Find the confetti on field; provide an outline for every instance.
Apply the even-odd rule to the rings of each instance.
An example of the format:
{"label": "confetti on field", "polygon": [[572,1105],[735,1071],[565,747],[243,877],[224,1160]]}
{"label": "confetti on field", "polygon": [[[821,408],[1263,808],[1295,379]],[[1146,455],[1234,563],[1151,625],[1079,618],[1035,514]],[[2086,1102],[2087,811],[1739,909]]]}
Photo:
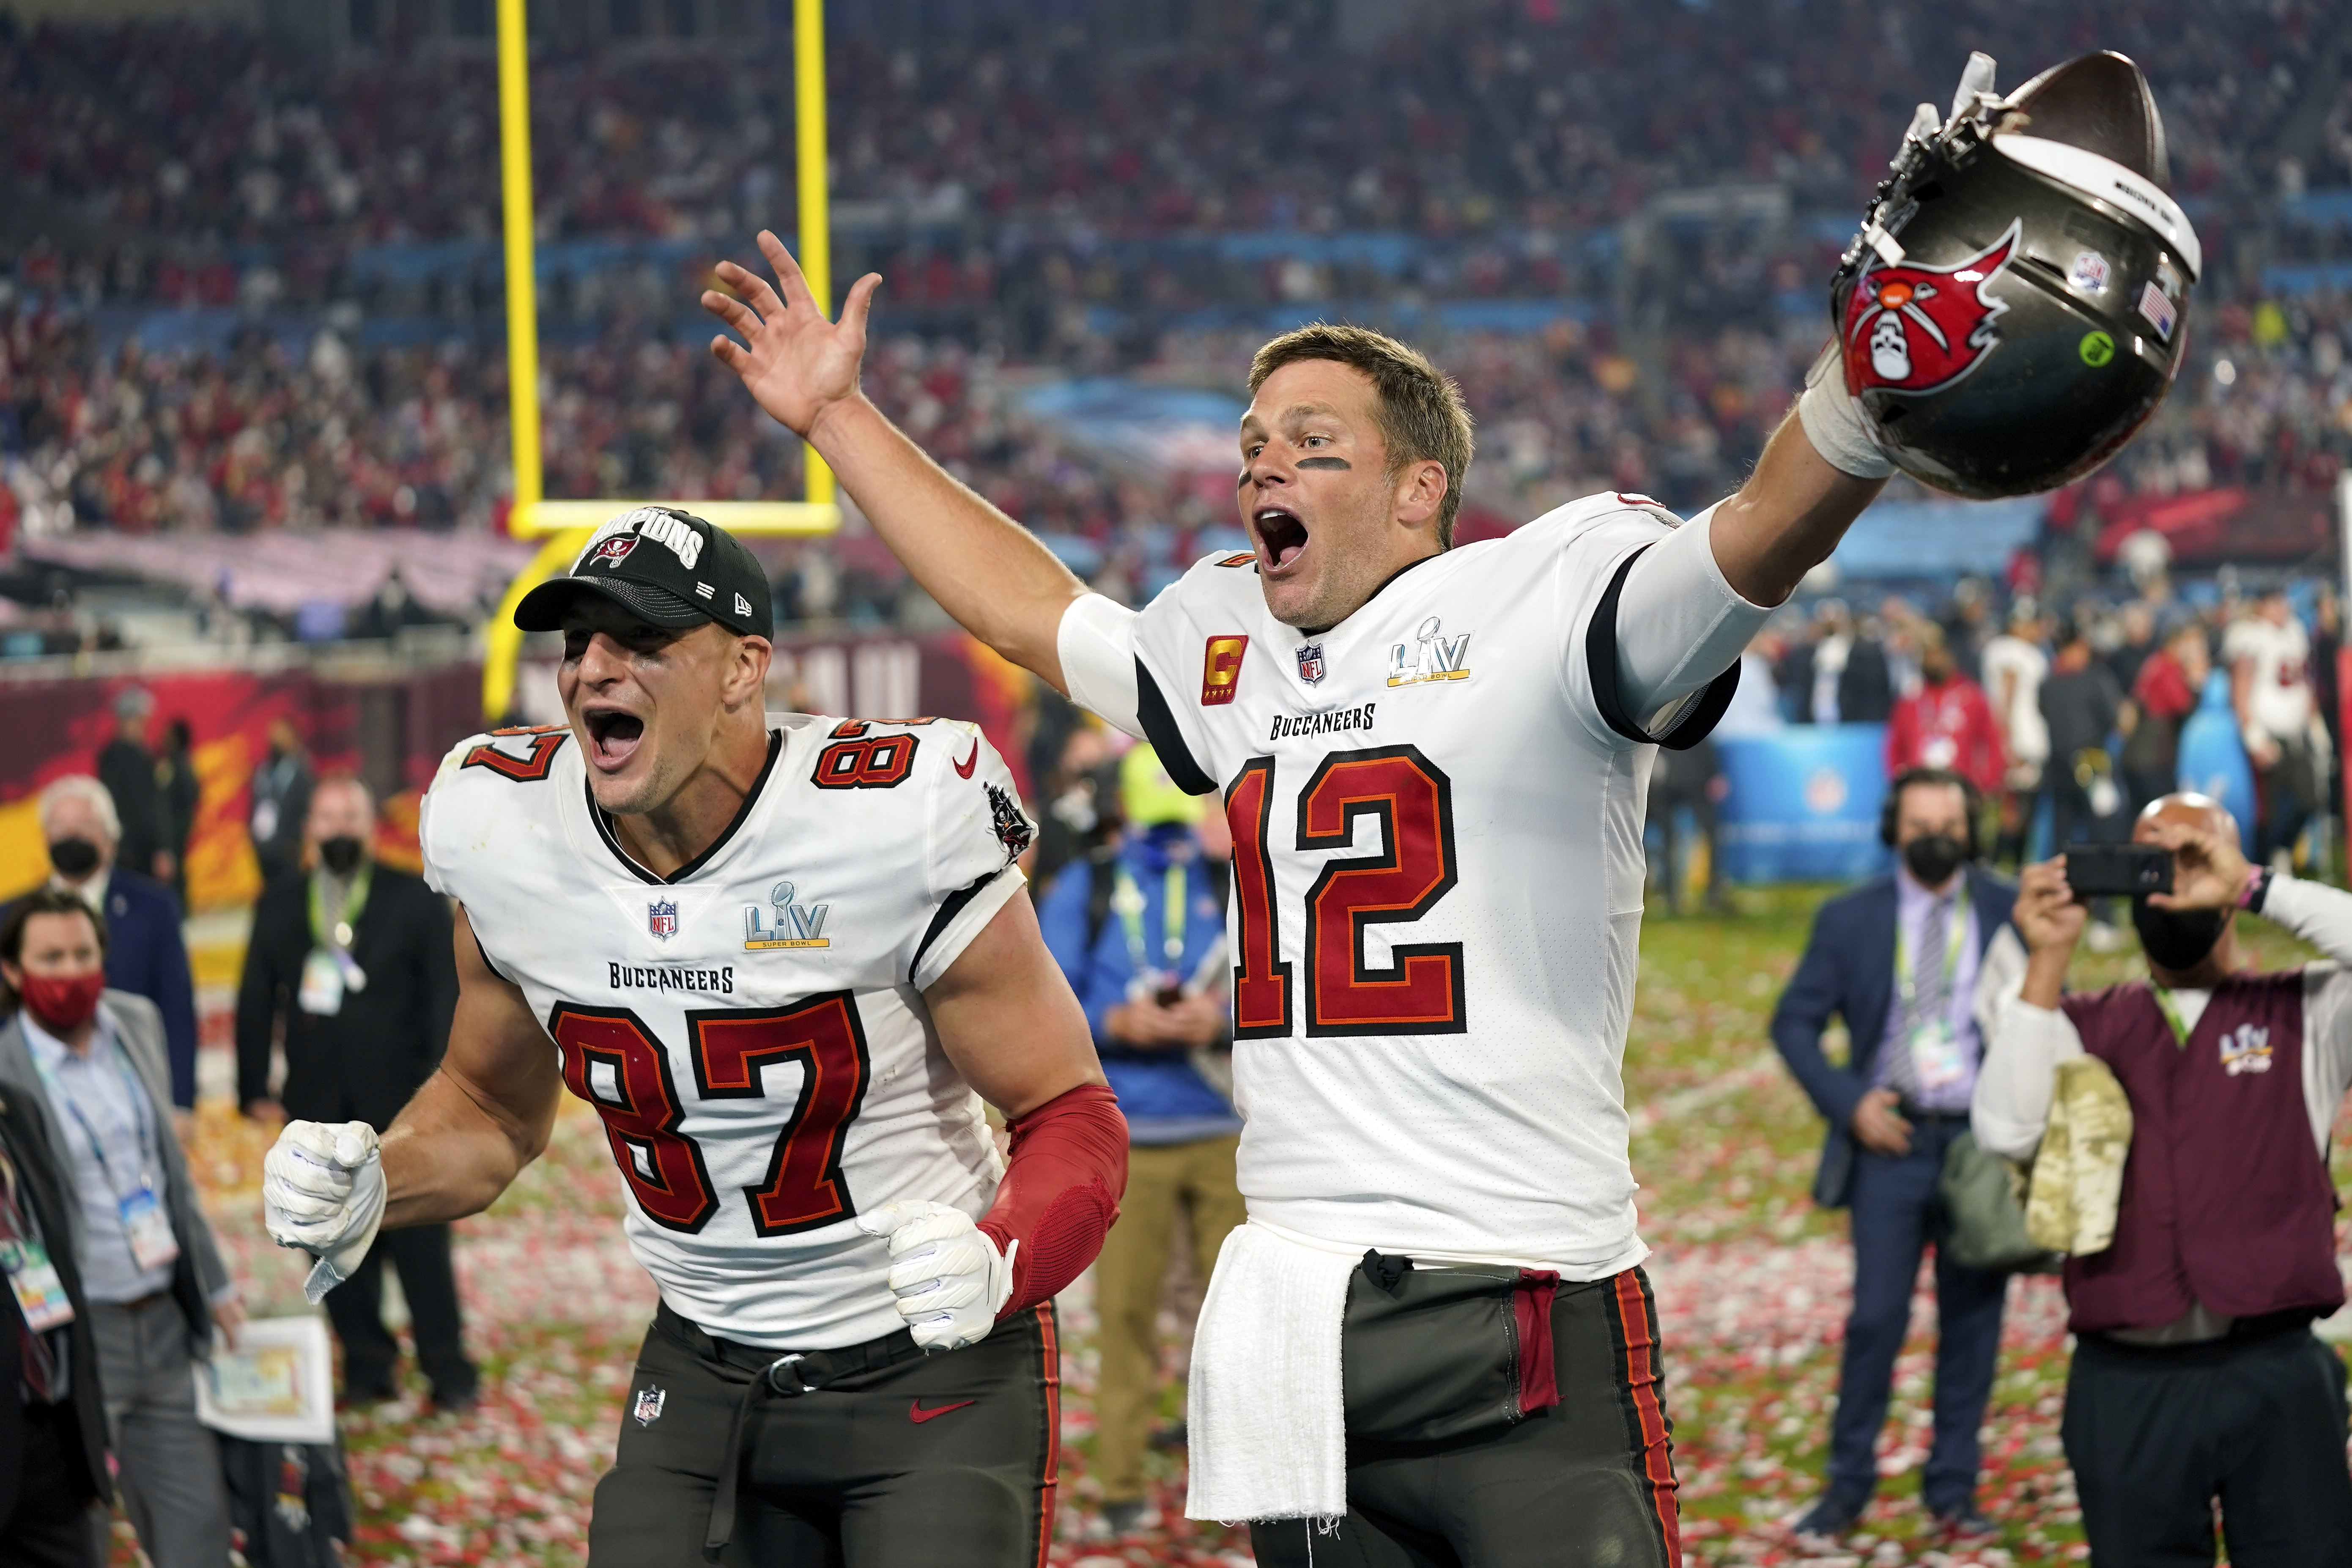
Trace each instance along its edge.
{"label": "confetti on field", "polygon": [[[1938,1568],[2081,1562],[2087,1554],[2057,1431],[2066,1369],[2063,1301],[2053,1279],[2012,1283],[2000,1372],[1986,1419],[1982,1507],[2001,1527],[1997,1542],[1960,1553],[1942,1551],[1916,1492],[1929,1427],[1935,1310],[1926,1269],[1882,1447],[1880,1500],[1841,1554],[1811,1559],[1792,1544],[1786,1525],[1818,1492],[1852,1271],[1842,1217],[1819,1212],[1808,1198],[1821,1124],[1771,1054],[1765,1024],[1808,930],[1815,893],[1742,894],[1748,912],[1731,920],[1649,921],[1625,1068],[1643,1230],[1662,1322],[1687,1563],[1712,1565],[1916,1563]],[[342,1416],[361,1524],[351,1560],[373,1564],[577,1565],[584,1561],[590,1497],[611,1456],[631,1366],[656,1298],[620,1237],[621,1187],[593,1115],[569,1100],[549,1152],[490,1212],[457,1227],[457,1261],[470,1348],[485,1372],[480,1405],[462,1417],[434,1414],[411,1366],[403,1398]],[[1063,1501],[1055,1568],[1235,1568],[1251,1561],[1245,1531],[1182,1520],[1182,1450],[1155,1448],[1149,1458],[1157,1519],[1131,1541],[1099,1540],[1091,1402],[1095,1376],[1091,1279],[1082,1279],[1060,1301],[1066,1350]],[[271,1245],[258,1221],[258,1174],[267,1138],[215,1096],[201,1105],[192,1163],[256,1316],[299,1311],[303,1260]],[[206,1083],[221,1082],[228,1036],[223,994],[206,1010]],[[1162,1423],[1181,1421],[1181,1354],[1171,1345]],[[1194,1281],[1179,1289],[1163,1321],[1172,1335],[1187,1325],[1199,1294]],[[2114,958],[2078,982],[2120,978],[2126,960]],[[135,1563],[126,1528],[117,1524],[117,1563]],[[2266,942],[2264,962],[2286,962],[2284,944]]]}

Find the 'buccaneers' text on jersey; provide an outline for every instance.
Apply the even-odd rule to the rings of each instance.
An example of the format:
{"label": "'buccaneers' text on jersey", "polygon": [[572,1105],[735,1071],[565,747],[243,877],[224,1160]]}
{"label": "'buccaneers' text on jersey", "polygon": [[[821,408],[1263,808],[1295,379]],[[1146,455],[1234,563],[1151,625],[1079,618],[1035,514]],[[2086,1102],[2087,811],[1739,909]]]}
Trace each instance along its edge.
{"label": "'buccaneers' text on jersey", "polygon": [[1003,1172],[978,1097],[941,1053],[922,995],[1024,883],[1012,863],[1032,837],[1005,765],[971,724],[944,721],[887,722],[772,716],[768,763],[735,820],[706,853],[664,879],[630,858],[590,795],[577,744],[565,728],[499,731],[464,742],[447,755],[425,800],[420,826],[429,881],[461,902],[489,966],[521,989],[560,1052],[565,1085],[599,1112],[629,1195],[628,1240],[672,1309],[715,1337],[806,1351],[859,1344],[903,1327],[887,1283],[887,1246],[852,1220],[899,1197],[948,1203],[981,1217]]}
{"label": "'buccaneers' text on jersey", "polygon": [[[1596,1279],[1640,1263],[1620,1067],[1634,982],[1644,867],[1643,831],[1653,741],[1693,742],[1719,717],[1738,676],[1725,673],[1765,615],[1726,584],[1699,521],[1685,527],[1645,497],[1601,496],[1560,509],[1505,538],[1447,550],[1402,570],[1337,627],[1308,635],[1273,618],[1249,553],[1205,559],[1137,615],[1084,598],[1062,623],[1061,660],[1074,699],[1154,742],[1173,779],[1198,793],[1222,788],[1235,844],[1231,900],[1236,1101],[1246,1119],[1239,1173],[1252,1216],[1349,1247],[1541,1262],[1572,1279]],[[1657,678],[1633,690],[1619,677],[1625,650]]]}

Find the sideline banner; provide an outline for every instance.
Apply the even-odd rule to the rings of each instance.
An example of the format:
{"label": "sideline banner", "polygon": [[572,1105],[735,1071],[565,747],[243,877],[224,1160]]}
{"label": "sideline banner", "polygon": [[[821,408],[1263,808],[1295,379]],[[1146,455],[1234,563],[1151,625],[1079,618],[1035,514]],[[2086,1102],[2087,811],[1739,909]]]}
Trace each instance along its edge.
{"label": "sideline banner", "polygon": [[1747,884],[1800,881],[1853,881],[1874,875],[1887,865],[1887,854],[1878,839],[1878,818],[1885,789],[1884,724],[1791,725],[1769,735],[1722,738],[1716,742],[1728,790],[1721,805],[1720,844],[1727,878]]}

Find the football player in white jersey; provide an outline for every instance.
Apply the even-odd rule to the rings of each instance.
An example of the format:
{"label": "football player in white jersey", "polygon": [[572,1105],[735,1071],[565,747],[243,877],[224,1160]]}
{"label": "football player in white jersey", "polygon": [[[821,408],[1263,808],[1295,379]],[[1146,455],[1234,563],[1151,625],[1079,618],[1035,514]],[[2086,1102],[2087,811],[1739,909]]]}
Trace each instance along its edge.
{"label": "football player in white jersey", "polygon": [[853,287],[838,325],[824,321],[783,246],[760,237],[784,291],[730,263],[703,303],[736,333],[711,345],[771,415],[812,441],[913,574],[964,626],[1114,725],[1152,740],[1171,777],[1198,793],[1222,788],[1234,835],[1234,1069],[1248,1223],[1227,1243],[1203,1310],[1192,1380],[1192,1516],[1251,1520],[1259,1562],[1410,1563],[1681,1563],[1654,1311],[1642,1271],[1620,1067],[1638,956],[1645,783],[1656,746],[1693,742],[1722,711],[1749,637],[1832,546],[1891,472],[1832,374],[1821,374],[1739,492],[1685,524],[1643,496],[1602,494],[1562,508],[1501,540],[1450,548],[1473,437],[1456,390],[1417,353],[1370,331],[1316,325],[1283,335],[1259,352],[1240,434],[1239,510],[1255,551],[1203,560],[1139,614],[1091,593],[1031,536],[929,460],[858,389],[872,277]]}
{"label": "football player in white jersey", "polygon": [[[1053,1296],[1094,1258],[1124,1186],[1126,1135],[1076,1002],[1042,942],[1015,860],[1032,835],[1003,763],[971,725],[938,721],[859,721],[762,712],[772,626],[765,575],[740,542],[696,516],[652,506],[620,516],[516,610],[518,626],[564,633],[559,681],[569,726],[490,732],[453,750],[426,796],[420,826],[429,879],[457,900],[460,998],[445,1063],[376,1145],[365,1124],[290,1123],[266,1163],[265,1200],[272,1235],[320,1256],[312,1284],[331,1289],[380,1226],[447,1221],[485,1208],[543,1148],[563,1089],[597,1110],[628,1194],[627,1239],[662,1296],[637,1364],[614,1467],[597,1486],[589,1554],[598,1568],[668,1568],[682,1563],[1036,1567],[1052,1538],[1059,1416]],[[1010,1120],[1010,1163],[991,1139],[983,1098]]]}

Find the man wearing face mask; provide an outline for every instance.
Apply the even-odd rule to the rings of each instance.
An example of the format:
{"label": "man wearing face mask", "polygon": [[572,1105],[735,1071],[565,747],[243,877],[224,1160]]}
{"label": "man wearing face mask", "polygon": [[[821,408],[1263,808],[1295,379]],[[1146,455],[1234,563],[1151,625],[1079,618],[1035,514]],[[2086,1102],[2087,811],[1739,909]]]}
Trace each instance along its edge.
{"label": "man wearing face mask", "polygon": [[[1981,1039],[1974,996],[1996,940],[2013,954],[2017,938],[2007,931],[2014,889],[1973,863],[1979,797],[1960,773],[1916,766],[1890,783],[1880,833],[1898,859],[1893,871],[1822,906],[1811,942],[1773,1016],[1773,1041],[1830,1127],[1813,1195],[1823,1206],[1850,1208],[1855,1277],[1823,1494],[1795,1527],[1807,1541],[1838,1541],[1861,1520],[1877,1484],[1876,1439],[1885,1418],[1895,1363],[1906,1337],[1921,1255],[1948,1226],[1937,1188],[1947,1149],[1966,1128]],[[1995,1366],[2006,1277],[1958,1265],[1937,1245],[1938,1328],[1933,1439],[1920,1489],[1948,1545],[1987,1539],[1992,1526],[1976,1505],[1979,1427]],[[1844,1064],[1832,1064],[1822,1047],[1832,1016],[1842,1018],[1853,1041]]]}
{"label": "man wearing face mask", "polygon": [[[303,831],[309,871],[271,883],[257,906],[237,1009],[238,1097],[247,1115],[276,1123],[291,1117],[334,1124],[362,1120],[382,1132],[437,1066],[448,1036],[457,992],[449,909],[419,878],[377,863],[369,850],[376,826],[373,800],[363,783],[347,774],[323,777],[312,791]],[[382,1231],[350,1280],[325,1300],[344,1351],[344,1398],[358,1403],[394,1396],[398,1347],[381,1318],[382,1270],[387,1256],[396,1268],[414,1322],[419,1363],[441,1410],[463,1410],[476,1400],[477,1373],[465,1352],[446,1224]],[[283,1090],[273,1099],[269,1086],[273,1037],[282,1028],[286,1069]]]}
{"label": "man wearing face mask", "polygon": [[[147,1557],[159,1568],[216,1568],[228,1559],[231,1522],[215,1436],[195,1416],[193,1362],[208,1353],[215,1328],[233,1340],[245,1315],[197,1197],[172,1121],[161,1019],[146,1000],[106,986],[103,964],[108,931],[75,894],[45,887],[24,897],[0,921],[0,1092],[20,1108],[31,1105],[58,1185],[72,1200],[61,1249],[79,1268],[108,1433],[123,1503]],[[95,1510],[89,1521],[97,1560],[108,1556],[104,1511]],[[10,1538],[0,1534],[0,1561],[14,1562]]]}
{"label": "man wearing face mask", "polygon": [[[2336,1257],[2336,1196],[2326,1161],[2330,1132],[2352,1075],[2352,894],[2252,868],[2238,850],[2238,826],[2214,800],[2177,793],[2152,802],[2137,821],[2132,840],[2174,852],[2174,891],[2134,900],[2150,980],[2067,994],[2065,973],[2086,921],[2060,858],[2025,869],[2015,920],[2030,952],[2021,992],[1996,1011],[1973,1108],[1976,1138],[1990,1152],[2031,1159],[2048,1129],[2060,1064],[2086,1053],[2106,1063],[2130,1105],[2132,1123],[2109,1245],[2065,1261],[2064,1280],[2075,1344],[2062,1432],[2096,1562],[2212,1562],[2216,1502],[2231,1561],[2243,1564],[2352,1564],[2352,1479],[2346,1463],[2346,1365],[2309,1328],[2347,1300]],[[2317,947],[2332,960],[2271,973],[2252,972],[2234,926],[2239,910],[2252,910]]]}
{"label": "man wearing face mask", "polygon": [[194,1100],[197,1035],[192,976],[177,900],[167,887],[118,861],[124,833],[115,801],[104,784],[89,774],[68,774],[51,781],[41,792],[37,809],[52,872],[47,885],[79,897],[107,928],[106,984],[152,1001],[162,1015],[176,1128],[184,1139]]}

